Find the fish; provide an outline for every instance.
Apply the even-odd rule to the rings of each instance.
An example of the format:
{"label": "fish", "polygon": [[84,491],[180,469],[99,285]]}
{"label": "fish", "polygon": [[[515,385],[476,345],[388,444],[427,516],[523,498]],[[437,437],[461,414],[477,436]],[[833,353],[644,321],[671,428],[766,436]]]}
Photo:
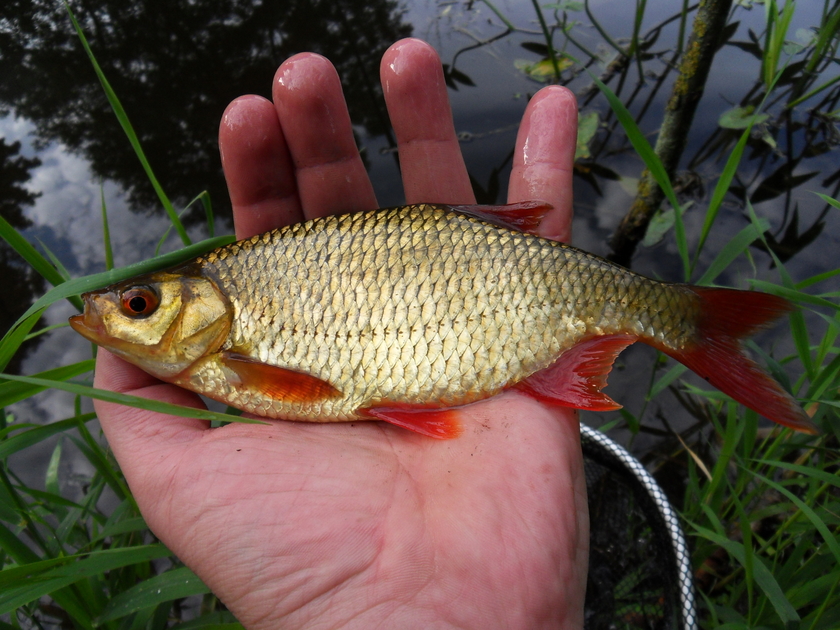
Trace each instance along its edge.
{"label": "fish", "polygon": [[262,417],[315,422],[381,420],[434,438],[454,438],[462,432],[461,407],[512,389],[548,404],[600,411],[621,408],[603,390],[617,355],[638,340],[676,359],[740,403],[784,426],[813,434],[818,431],[800,405],[767,372],[744,354],[740,341],[794,308],[787,300],[767,293],[661,282],[644,277],[587,252],[537,235],[537,226],[551,206],[538,200],[503,206],[418,204],[316,218],[226,245],[179,266],[140,276],[84,295],[84,312],[69,319],[71,327],[83,336],[160,379]]}

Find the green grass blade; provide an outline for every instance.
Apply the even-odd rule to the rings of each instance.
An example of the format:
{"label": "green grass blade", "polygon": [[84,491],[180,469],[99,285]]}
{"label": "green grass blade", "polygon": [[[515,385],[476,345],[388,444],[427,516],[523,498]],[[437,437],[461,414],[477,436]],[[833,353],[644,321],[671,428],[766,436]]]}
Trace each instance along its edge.
{"label": "green grass blade", "polygon": [[39,245],[43,250],[51,263],[58,272],[61,277],[63,282],[69,280],[71,276],[63,264],[58,258],[41,240],[36,238]]}
{"label": "green grass blade", "polygon": [[171,630],[244,630],[243,626],[235,621],[235,617],[229,611],[219,611],[204,615],[198,618],[171,626]]}
{"label": "green grass blade", "polygon": [[29,336],[30,331],[37,323],[43,314],[45,308],[31,310],[27,318],[22,317],[15,326],[6,333],[0,343],[0,370],[4,370],[21,345]]}
{"label": "green grass blade", "polygon": [[12,559],[16,563],[22,565],[28,563],[37,562],[39,559],[37,555],[6,526],[0,523],[0,549]]}
{"label": "green grass blade", "polygon": [[654,383],[646,397],[647,400],[653,400],[685,372],[687,369],[683,364],[677,364],[671,368],[661,377]]}
{"label": "green grass blade", "polygon": [[703,247],[714,224],[725,197],[735,176],[757,115],[760,110],[756,110],[748,125],[742,134],[734,149],[730,154],[718,180],[709,202],[692,264],[692,268],[696,265]]}
{"label": "green grass blade", "polygon": [[253,419],[196,408],[186,407],[95,388],[75,383],[43,379],[18,375],[0,374],[0,378],[52,388],[83,396],[155,412],[168,414],[180,417],[193,418],[211,421],[234,422],[256,424],[269,424],[264,421]]}
{"label": "green grass blade", "polygon": [[[0,584],[7,585],[0,590],[0,614],[7,613],[22,605],[66,587],[80,580],[120,568],[171,556],[171,552],[163,544],[153,544],[143,546],[103,550],[65,558],[72,561],[55,568],[49,566],[49,561],[40,561],[9,569],[0,572]],[[26,581],[23,585],[13,586],[14,582]]]}
{"label": "green grass blade", "polygon": [[821,369],[815,378],[811,382],[806,396],[810,399],[815,399],[821,397],[829,386],[831,386],[840,370],[840,353],[830,362]]}
{"label": "green grass blade", "polygon": [[0,236],[34,269],[50,283],[55,287],[65,281],[60,274],[46,258],[39,252],[13,227],[0,215]]}
{"label": "green grass blade", "polygon": [[145,531],[148,527],[145,521],[142,517],[134,517],[116,523],[108,524],[93,538],[91,542],[95,543],[110,537],[114,537],[130,533]]}
{"label": "green grass blade", "polygon": [[[769,229],[769,221],[761,219],[758,226],[751,224],[744,228],[723,247],[701,277],[697,280],[696,284],[705,285],[712,283],[735,259],[747,250],[752,242],[759,238],[760,234],[759,230]],[[698,246],[697,255],[700,251]]]}
{"label": "green grass blade", "polygon": [[830,551],[833,554],[838,565],[840,565],[840,543],[837,538],[829,529],[823,520],[815,513],[813,509],[782,485],[775,482],[754,471],[748,471],[755,477],[763,482],[792,501],[807,518],[823,538]]}
{"label": "green grass blade", "polygon": [[[768,598],[781,621],[785,625],[799,622],[800,618],[797,612],[790,603],[772,573],[758,557],[753,565],[753,574],[756,582]],[[721,547],[743,566],[746,562],[746,556],[743,544],[729,539],[725,536],[714,532],[708,529],[692,523],[692,525],[699,535]]]}
{"label": "green grass blade", "polygon": [[783,468],[800,474],[807,478],[818,479],[830,485],[840,488],[840,476],[812,466],[805,466],[777,460],[770,460],[758,459],[754,462],[770,467]]}
{"label": "green grass blade", "polygon": [[60,328],[70,327],[68,322],[61,322],[56,324],[51,325],[30,333],[25,336],[25,341],[28,341],[39,336],[49,333]]}
{"label": "green grass blade", "polygon": [[838,28],[840,25],[840,8],[836,4],[832,9],[828,17],[823,19],[818,31],[818,38],[814,50],[809,59],[808,64],[804,72],[806,74],[810,74],[814,72],[818,63],[823,59],[827,49],[831,44],[832,40],[836,39]]}
{"label": "green grass blade", "polygon": [[101,614],[95,621],[99,624],[123,617],[139,610],[177,599],[211,592],[208,588],[188,567],[181,567],[153,577],[117,595],[110,600]]}
{"label": "green grass blade", "polygon": [[[792,101],[784,106],[789,109],[792,109],[816,95],[839,81],[840,81],[840,76],[836,76],[829,80],[800,97]],[[839,11],[837,15],[840,15]]]}
{"label": "green grass blade", "polygon": [[821,297],[804,293],[796,289],[783,286],[770,282],[755,279],[750,281],[751,286],[756,289],[783,297],[791,301],[802,304],[808,304],[817,307],[830,309],[835,312],[840,311],[840,305],[834,303]]}
{"label": "green grass blade", "polygon": [[[125,481],[118,473],[112,461],[110,461],[107,455],[102,447],[95,443],[91,445],[91,440],[81,440],[71,437],[75,445],[81,452],[119,499],[123,500],[130,495],[130,491]],[[80,426],[80,430],[84,428]]]}
{"label": "green grass blade", "polygon": [[68,4],[65,1],[65,7],[82,45],[91,62],[108,100],[119,122],[122,127],[159,199],[185,246],[190,245],[191,241],[186,231],[168,197],[165,193],[153,172],[131,123],[116,94],[105,76],[90,47],[82,30]]}
{"label": "green grass blade", "polygon": [[690,264],[685,230],[682,218],[679,211],[680,205],[663,164],[646,138],[636,124],[632,115],[617,96],[596,76],[589,71],[590,76],[607,99],[633,147],[642,159],[674,209],[675,222],[674,226],[678,250],[683,263],[684,275],[686,282],[690,276]]}
{"label": "green grass blade", "polygon": [[207,190],[201,192],[198,197],[200,200],[204,208],[207,227],[209,237],[215,236],[215,221],[211,198]]}
{"label": "green grass blade", "polygon": [[835,208],[840,209],[840,202],[827,195],[817,192],[813,192],[824,201]]}
{"label": "green grass blade", "polygon": [[[13,382],[0,383],[0,407],[4,407],[44,391],[45,387]],[[35,376],[42,379],[55,380],[66,380],[93,370],[95,362],[92,358],[84,361],[39,373]]]}
{"label": "green grass blade", "polygon": [[816,284],[832,278],[840,274],[840,268],[821,273],[801,281],[795,284],[795,289],[802,290]]}
{"label": "green grass blade", "polygon": [[110,270],[114,268],[113,260],[113,256],[109,225],[104,193],[104,186],[100,184],[101,207],[103,230],[103,240],[105,251],[105,264],[106,270]]}

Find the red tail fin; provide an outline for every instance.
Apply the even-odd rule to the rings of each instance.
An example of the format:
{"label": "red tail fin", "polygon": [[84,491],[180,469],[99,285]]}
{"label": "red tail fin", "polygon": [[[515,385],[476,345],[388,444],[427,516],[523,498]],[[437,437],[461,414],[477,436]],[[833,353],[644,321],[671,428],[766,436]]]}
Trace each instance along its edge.
{"label": "red tail fin", "polygon": [[683,351],[663,350],[732,398],[771,420],[796,430],[814,434],[819,431],[795,400],[764,370],[743,354],[739,339],[751,335],[794,307],[788,301],[773,295],[758,292],[698,287],[690,287],[701,299],[701,314],[698,323],[698,344]]}

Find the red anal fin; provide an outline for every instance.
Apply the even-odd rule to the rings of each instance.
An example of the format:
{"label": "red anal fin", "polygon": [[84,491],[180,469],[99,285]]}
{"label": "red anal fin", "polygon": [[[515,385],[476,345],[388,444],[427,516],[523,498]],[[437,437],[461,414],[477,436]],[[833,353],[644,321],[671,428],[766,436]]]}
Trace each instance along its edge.
{"label": "red anal fin", "polygon": [[633,335],[609,335],[587,339],[566,351],[550,366],[533,374],[516,384],[515,388],[525,392],[537,399],[547,403],[595,411],[605,411],[618,409],[622,406],[600,391],[607,385],[607,377],[618,354],[638,339]]}
{"label": "red anal fin", "polygon": [[470,205],[450,206],[453,211],[463,214],[507,228],[523,232],[535,234],[546,213],[554,207],[545,201],[534,200],[498,206],[488,205]]}
{"label": "red anal fin", "polygon": [[748,335],[765,326],[794,307],[791,303],[779,297],[759,292],[690,287],[701,299],[696,344],[680,352],[661,347],[662,351],[685,365],[724,393],[763,416],[784,426],[807,433],[816,434],[818,429],[801,407],[768,373],[744,354],[738,339]]}
{"label": "red anal fin", "polygon": [[259,391],[271,399],[292,402],[310,402],[339,397],[343,394],[328,382],[303,372],[259,362],[246,356],[230,352],[223,352],[221,360],[225,366],[234,372],[248,389]]}
{"label": "red anal fin", "polygon": [[456,408],[432,408],[408,405],[359,408],[357,413],[388,422],[395,425],[429,437],[440,439],[451,439],[460,436],[463,430],[459,417],[460,413]]}

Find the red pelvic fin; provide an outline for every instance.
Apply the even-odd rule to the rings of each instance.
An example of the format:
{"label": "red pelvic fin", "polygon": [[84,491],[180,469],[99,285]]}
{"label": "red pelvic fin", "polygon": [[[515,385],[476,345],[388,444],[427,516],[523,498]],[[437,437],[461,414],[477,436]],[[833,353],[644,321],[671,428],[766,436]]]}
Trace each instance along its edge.
{"label": "red pelvic fin", "polygon": [[759,330],[793,308],[791,303],[779,297],[759,292],[691,287],[701,299],[701,313],[698,322],[697,343],[681,352],[660,348],[665,352],[688,367],[724,393],[768,419],[798,431],[814,434],[819,431],[798,403],[763,369],[745,355],[738,340]]}
{"label": "red pelvic fin", "polygon": [[514,387],[546,403],[597,411],[615,410],[622,406],[600,391],[607,385],[607,377],[618,354],[638,339],[633,335],[608,335],[585,340],[562,354],[553,364],[517,383]]}
{"label": "red pelvic fin", "polygon": [[357,409],[358,413],[402,427],[423,435],[439,439],[450,439],[458,437],[462,433],[463,429],[459,419],[460,414],[457,408],[432,408],[417,406],[405,405]]}
{"label": "red pelvic fin", "polygon": [[259,362],[246,356],[230,352],[223,352],[221,358],[225,366],[234,372],[248,389],[256,390],[273,399],[291,402],[308,402],[340,397],[342,393],[328,382],[311,375],[290,369]]}
{"label": "red pelvic fin", "polygon": [[544,216],[553,206],[544,201],[534,200],[498,206],[486,205],[469,205],[451,206],[452,210],[499,226],[528,233],[535,234]]}

